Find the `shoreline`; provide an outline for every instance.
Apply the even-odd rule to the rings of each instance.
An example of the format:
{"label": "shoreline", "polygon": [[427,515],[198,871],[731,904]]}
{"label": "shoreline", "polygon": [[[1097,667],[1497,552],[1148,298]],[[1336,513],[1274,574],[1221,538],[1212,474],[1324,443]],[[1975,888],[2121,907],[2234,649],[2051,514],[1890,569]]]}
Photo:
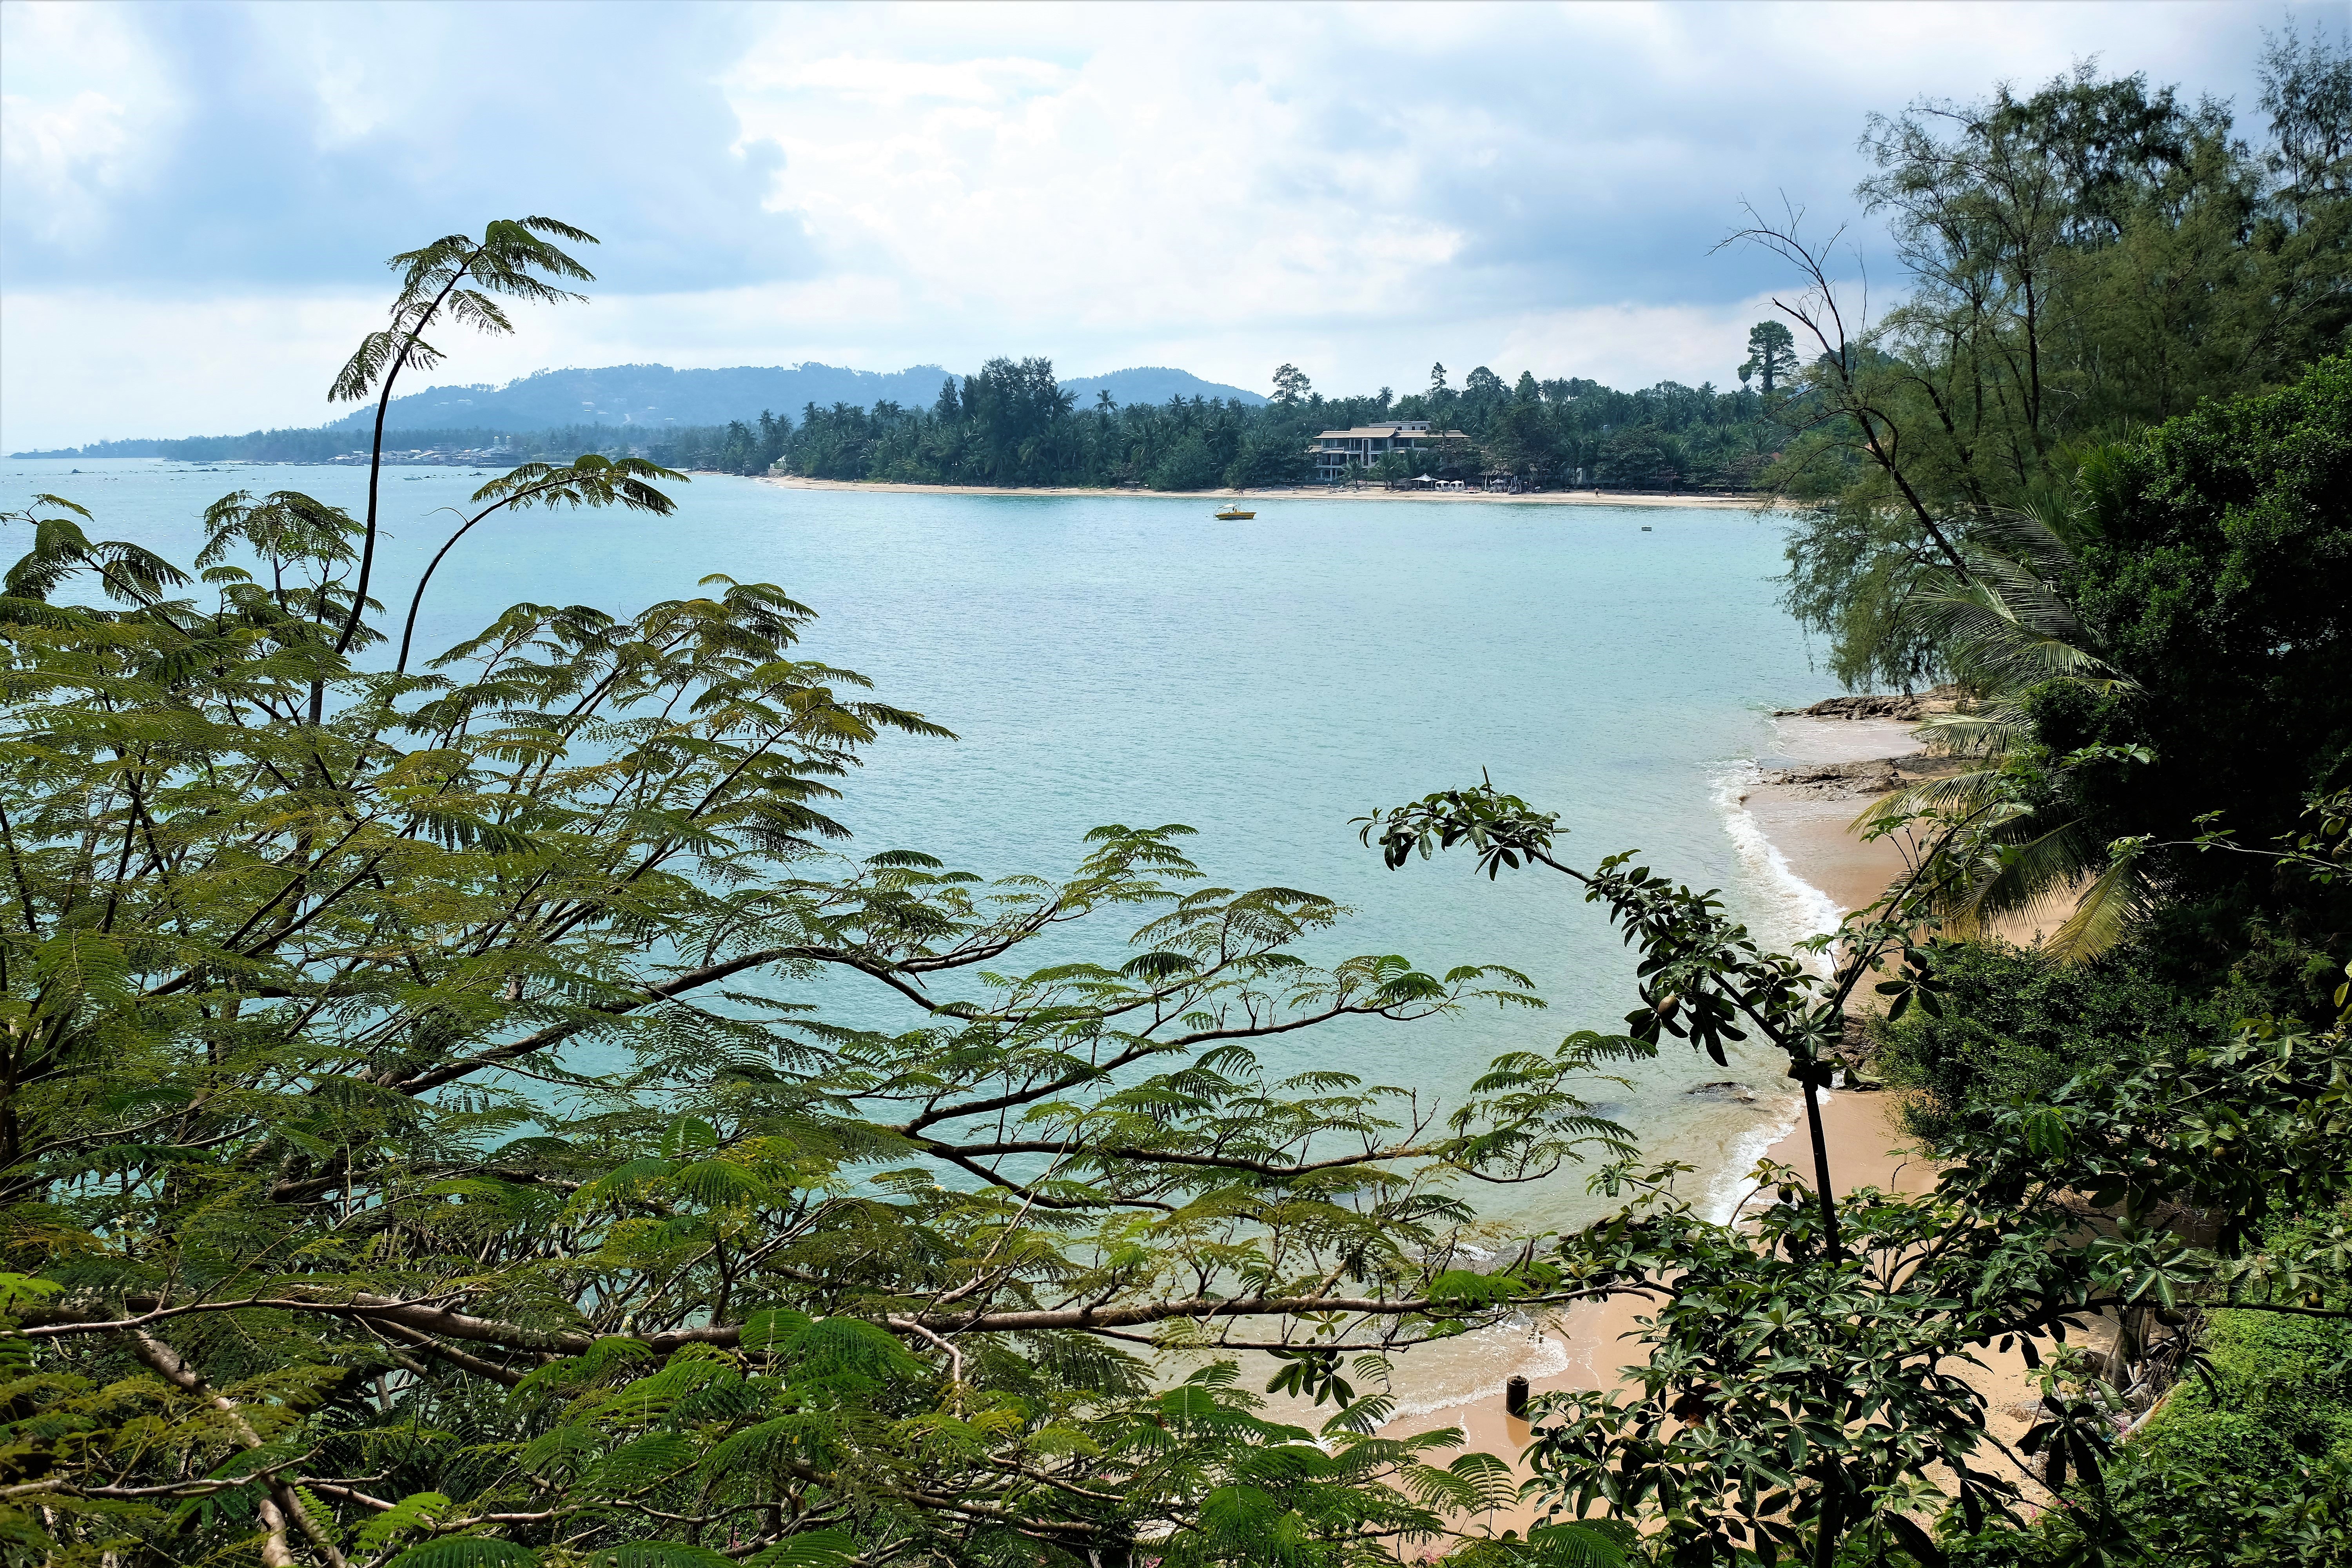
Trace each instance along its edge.
{"label": "shoreline", "polygon": [[1192,500],[1430,501],[1560,506],[1646,507],[1670,509],[1742,510],[1759,513],[1777,510],[1777,497],[1732,497],[1705,493],[1564,491],[1510,494],[1475,490],[1420,493],[1375,489],[1328,489],[1320,488],[1249,490],[1228,489],[1173,491],[1078,487],[1006,487],[924,484],[891,481],[840,481],[790,476],[752,476],[753,482],[782,489],[824,492]]}
{"label": "shoreline", "polygon": [[[1772,871],[1832,921],[1872,901],[1907,868],[1901,846],[1890,838],[1866,844],[1848,830],[1853,820],[1876,795],[1943,769],[1922,755],[1910,730],[1933,702],[1888,711],[1865,700],[1834,700],[1809,710],[1775,714],[1779,753],[1756,760],[1757,777],[1739,785],[1728,805],[1755,828],[1772,858]],[[1573,1306],[1549,1323],[1530,1326],[1522,1371],[1534,1393],[1619,1388],[1640,1371],[1633,1337],[1649,1309],[1642,1297],[1615,1297]],[[1833,1185],[1840,1194],[1867,1185],[1913,1196],[1933,1191],[1936,1168],[1901,1131],[1899,1091],[1839,1088],[1822,1096],[1822,1126]],[[1504,1459],[1525,1479],[1521,1457],[1531,1437],[1530,1423],[1506,1415],[1501,1389],[1391,1420],[1380,1430],[1384,1436],[1402,1436],[1452,1426],[1462,1430],[1464,1451],[1480,1450]],[[2037,1387],[2021,1350],[1979,1352],[1983,1365],[1957,1370],[1985,1396],[1989,1432],[2011,1448],[2036,1417]],[[1811,1176],[1810,1133],[1800,1106],[1761,1153]],[[1538,1521],[1532,1506],[1516,1504],[1483,1517],[1488,1527],[1524,1530]],[[1744,1171],[1719,1174],[1727,1208],[1745,1205]]]}

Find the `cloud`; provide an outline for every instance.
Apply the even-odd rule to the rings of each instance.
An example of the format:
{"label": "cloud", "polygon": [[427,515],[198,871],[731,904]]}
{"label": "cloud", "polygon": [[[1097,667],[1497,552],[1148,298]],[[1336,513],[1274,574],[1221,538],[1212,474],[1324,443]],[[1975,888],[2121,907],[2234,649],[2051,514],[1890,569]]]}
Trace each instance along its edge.
{"label": "cloud", "polygon": [[[89,243],[102,232],[111,213],[136,195],[139,151],[169,135],[173,115],[161,89],[162,69],[152,52],[89,7],[68,5],[0,5],[0,236],[67,249]],[[37,77],[13,68],[19,59],[40,62]]]}
{"label": "cloud", "polygon": [[[1756,298],[1781,280],[1761,255],[1712,252],[1745,199],[1804,201],[1817,225],[1872,235],[1852,204],[1863,118],[1925,96],[1979,96],[2003,77],[2032,84],[2084,56],[2249,103],[2262,16],[2232,5],[1261,6],[215,5],[9,6],[0,74],[8,119],[0,282],[16,331],[0,363],[0,409],[11,445],[265,423],[306,408],[348,344],[316,345],[273,307],[321,324],[384,286],[382,257],[492,216],[543,211],[600,233],[594,305],[535,317],[524,340],[455,348],[448,380],[492,380],[543,365],[647,359],[688,366],[823,359],[877,369],[1042,352],[1072,374],[1160,362],[1254,387],[1282,359],[1305,365],[1325,389],[1417,384],[1431,360],[1624,381],[1729,379]],[[174,418],[145,393],[110,395],[91,364],[133,377],[142,356],[218,369]],[[243,362],[226,346],[243,322],[268,322]]]}
{"label": "cloud", "polygon": [[9,6],[6,85],[12,144],[18,124],[64,124],[89,89],[67,90],[85,50],[139,63],[138,79],[102,96],[142,105],[134,134],[125,109],[84,111],[83,147],[28,153],[34,200],[10,200],[0,213],[0,285],[16,289],[105,283],[127,291],[176,294],[268,283],[296,289],[353,287],[375,274],[383,258],[440,233],[478,230],[488,217],[551,213],[608,238],[593,265],[622,288],[641,292],[807,275],[811,250],[796,215],[764,200],[779,164],[776,149],[745,138],[711,78],[751,42],[758,18],[740,10],[691,6],[181,4],[167,5]]}

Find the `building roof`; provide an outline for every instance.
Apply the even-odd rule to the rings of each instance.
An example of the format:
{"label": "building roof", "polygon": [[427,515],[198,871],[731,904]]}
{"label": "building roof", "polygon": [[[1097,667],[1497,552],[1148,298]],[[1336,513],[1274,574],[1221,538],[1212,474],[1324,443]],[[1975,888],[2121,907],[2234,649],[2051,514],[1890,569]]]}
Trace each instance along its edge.
{"label": "building roof", "polygon": [[1356,438],[1404,436],[1450,438],[1462,437],[1464,433],[1457,430],[1433,431],[1424,423],[1397,422],[1321,431],[1317,439]]}

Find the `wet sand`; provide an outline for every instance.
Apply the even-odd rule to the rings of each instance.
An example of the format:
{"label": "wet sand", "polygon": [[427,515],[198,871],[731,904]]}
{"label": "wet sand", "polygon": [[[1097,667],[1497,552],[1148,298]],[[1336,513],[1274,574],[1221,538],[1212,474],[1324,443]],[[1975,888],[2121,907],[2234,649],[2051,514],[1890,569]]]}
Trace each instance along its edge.
{"label": "wet sand", "polygon": [[1332,489],[1318,486],[1293,489],[1160,491],[1082,487],[1006,487],[828,480],[790,476],[759,476],[756,482],[793,489],[843,492],[1049,497],[1127,498],[1147,500],[1233,500],[1244,503],[1280,500],[1427,501],[1549,505],[1768,510],[1775,504],[1770,497],[1578,490],[1510,494],[1475,490],[1412,492],[1376,488]]}

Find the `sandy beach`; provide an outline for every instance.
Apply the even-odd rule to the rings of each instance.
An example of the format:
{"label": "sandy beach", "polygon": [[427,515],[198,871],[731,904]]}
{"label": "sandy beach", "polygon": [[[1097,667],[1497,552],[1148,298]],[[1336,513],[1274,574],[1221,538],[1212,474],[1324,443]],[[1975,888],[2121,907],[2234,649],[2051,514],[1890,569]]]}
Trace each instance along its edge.
{"label": "sandy beach", "polygon": [[793,489],[852,493],[890,493],[1043,497],[1122,498],[1160,501],[1185,500],[1437,501],[1468,503],[1771,510],[1772,498],[1647,492],[1557,491],[1509,494],[1479,491],[1410,492],[1376,488],[1330,489],[1321,487],[1244,490],[1229,489],[1178,491],[1070,487],[1003,487],[828,480],[791,476],[760,476],[755,482]]}
{"label": "sandy beach", "polygon": [[[1864,843],[1849,830],[1853,820],[1875,796],[1945,767],[1920,754],[1911,733],[1919,707],[1895,709],[1913,717],[1880,717],[1863,704],[1829,704],[1777,718],[1779,754],[1759,759],[1759,776],[1738,797],[1790,871],[1847,911],[1868,904],[1909,867],[1898,840]],[[1841,1194],[1864,1185],[1915,1194],[1933,1190],[1936,1171],[1901,1130],[1899,1094],[1840,1089],[1825,1097],[1822,1121],[1833,1185]],[[1622,1297],[1571,1308],[1541,1334],[1551,1345],[1530,1344],[1528,1360],[1554,1369],[1528,1378],[1534,1393],[1615,1386],[1636,1368],[1638,1321],[1649,1310],[1639,1298]],[[1463,1429],[1466,1445],[1517,1464],[1529,1436],[1529,1423],[1507,1416],[1498,1390],[1486,1397],[1401,1418],[1383,1430],[1397,1436],[1452,1426]],[[2012,1447],[2032,1421],[2035,1394],[2021,1354],[1988,1352],[1983,1368],[1963,1374],[1987,1396],[1991,1436]],[[1766,1152],[1768,1159],[1811,1173],[1810,1136],[1801,1120]],[[1485,1526],[1525,1530],[1536,1510],[1522,1507],[1481,1519]]]}

